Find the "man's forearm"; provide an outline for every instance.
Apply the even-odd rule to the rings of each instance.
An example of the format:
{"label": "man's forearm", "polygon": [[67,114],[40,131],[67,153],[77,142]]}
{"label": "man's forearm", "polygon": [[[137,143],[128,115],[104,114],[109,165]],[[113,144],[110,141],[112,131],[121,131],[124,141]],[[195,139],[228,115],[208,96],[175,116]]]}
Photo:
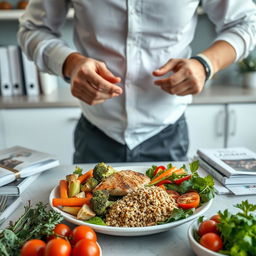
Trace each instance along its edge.
{"label": "man's forearm", "polygon": [[212,64],[213,68],[212,72],[214,74],[223,69],[234,62],[236,58],[236,52],[234,48],[228,42],[224,41],[217,41],[214,43],[208,48],[201,53],[205,55],[208,57]]}

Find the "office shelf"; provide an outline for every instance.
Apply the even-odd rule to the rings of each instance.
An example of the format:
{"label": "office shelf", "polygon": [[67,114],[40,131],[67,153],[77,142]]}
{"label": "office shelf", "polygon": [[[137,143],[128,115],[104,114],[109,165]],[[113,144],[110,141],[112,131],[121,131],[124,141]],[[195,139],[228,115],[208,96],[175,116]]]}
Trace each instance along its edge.
{"label": "office shelf", "polygon": [[[0,20],[15,20],[19,19],[19,18],[24,12],[24,10],[0,10]],[[72,19],[74,15],[74,10],[72,9],[70,9],[67,15],[68,20],[69,19]]]}

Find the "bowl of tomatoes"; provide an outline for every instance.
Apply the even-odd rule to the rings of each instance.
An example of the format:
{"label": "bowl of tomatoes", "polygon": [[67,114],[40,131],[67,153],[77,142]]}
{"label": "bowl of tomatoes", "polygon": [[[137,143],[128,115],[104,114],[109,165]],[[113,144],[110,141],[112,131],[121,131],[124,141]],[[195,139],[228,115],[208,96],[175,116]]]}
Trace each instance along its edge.
{"label": "bowl of tomatoes", "polygon": [[206,220],[203,220],[203,218],[200,218],[192,223],[189,228],[188,232],[188,236],[190,244],[194,252],[199,256],[220,256],[225,255],[218,252],[223,249],[223,242],[218,230],[217,225],[218,225],[220,216],[217,214]]}
{"label": "bowl of tomatoes", "polygon": [[253,204],[246,200],[233,206],[236,208],[235,213],[234,213],[227,209],[220,211],[209,219],[204,219],[204,217],[200,217],[197,221],[192,223],[188,231],[188,237],[192,248],[197,255],[202,256],[219,256],[224,255],[237,256],[239,255],[256,256],[256,205],[252,199]]}

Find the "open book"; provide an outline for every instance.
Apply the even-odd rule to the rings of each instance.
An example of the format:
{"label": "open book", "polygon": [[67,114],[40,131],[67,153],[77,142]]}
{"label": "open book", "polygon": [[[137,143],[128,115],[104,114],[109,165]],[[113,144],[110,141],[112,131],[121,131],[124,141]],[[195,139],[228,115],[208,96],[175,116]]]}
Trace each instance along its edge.
{"label": "open book", "polygon": [[44,171],[59,165],[59,161],[53,156],[49,154],[33,150],[18,146],[16,146],[11,148],[0,151],[0,186],[7,184],[19,178],[24,178]]}
{"label": "open book", "polygon": [[233,148],[213,149],[199,149],[197,152],[200,158],[201,158],[222,173],[227,177],[236,176],[244,176],[246,175],[251,176],[256,175],[256,154],[248,149],[241,147],[237,148]]}

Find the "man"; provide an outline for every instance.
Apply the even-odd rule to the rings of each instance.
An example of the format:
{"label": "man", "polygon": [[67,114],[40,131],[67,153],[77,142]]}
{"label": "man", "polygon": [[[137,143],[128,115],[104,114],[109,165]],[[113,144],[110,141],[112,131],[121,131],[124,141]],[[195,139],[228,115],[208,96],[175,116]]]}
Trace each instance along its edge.
{"label": "man", "polygon": [[[256,33],[256,15],[255,4],[250,0],[202,0],[203,9],[216,26],[218,36],[211,46],[198,56],[191,58],[191,50],[189,46],[193,38],[197,19],[196,11],[200,0],[143,0],[30,0],[28,8],[20,21],[20,29],[18,35],[20,45],[29,58],[34,60],[41,70],[59,75],[71,81],[71,93],[80,100],[83,114],[76,128],[74,163],[89,162],[158,161],[185,160],[188,146],[188,136],[184,113],[186,107],[191,101],[191,94],[196,94],[202,91],[205,81],[217,72],[235,61],[245,57],[255,47]],[[75,9],[74,26],[74,40],[78,50],[71,49],[60,39],[59,28],[63,23],[70,5]]]}

